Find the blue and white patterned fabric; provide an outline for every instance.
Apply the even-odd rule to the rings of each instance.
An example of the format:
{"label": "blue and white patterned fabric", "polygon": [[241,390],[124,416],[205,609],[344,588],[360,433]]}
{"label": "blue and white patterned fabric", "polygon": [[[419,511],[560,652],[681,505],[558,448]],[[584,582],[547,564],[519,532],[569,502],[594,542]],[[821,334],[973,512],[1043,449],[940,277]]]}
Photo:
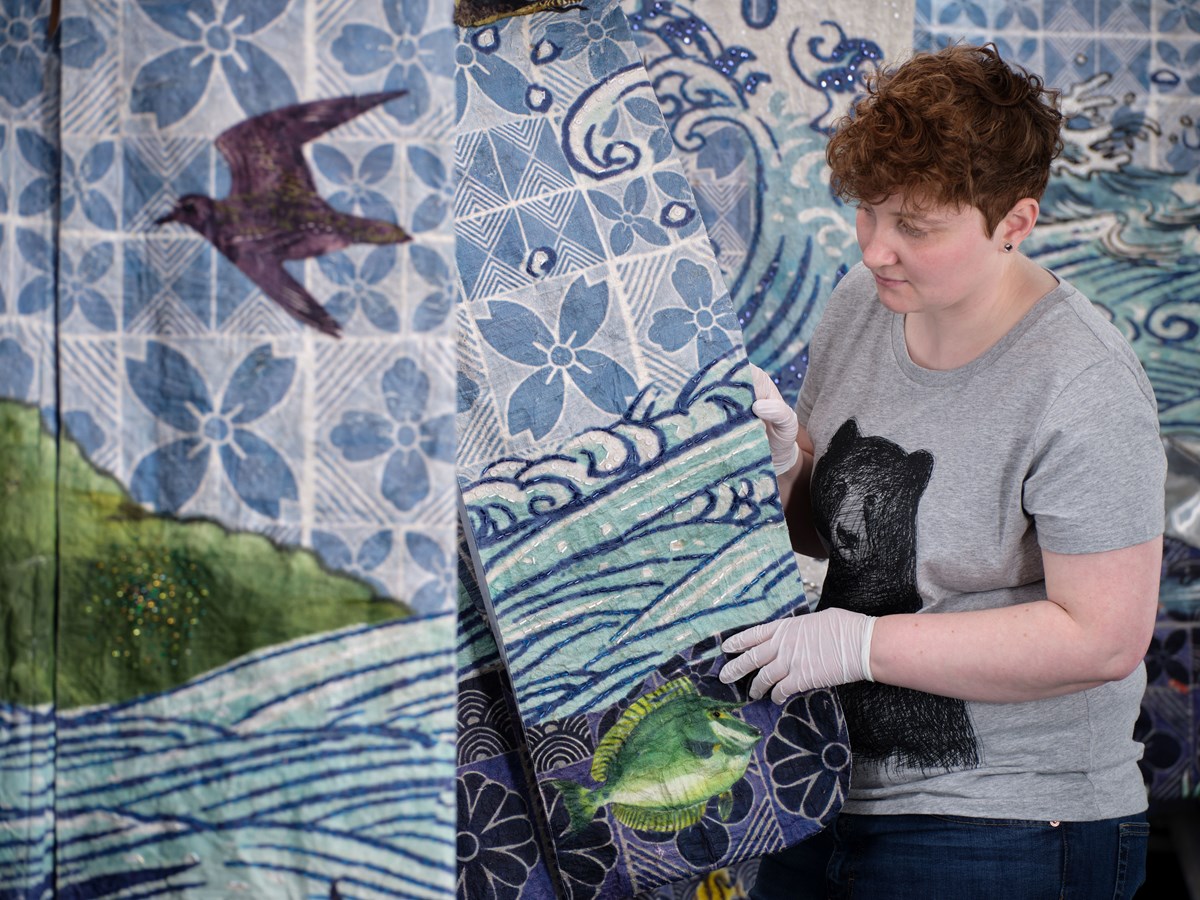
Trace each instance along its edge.
{"label": "blue and white patterned fabric", "polygon": [[[738,4],[624,0],[634,34],[727,285],[750,359],[773,375],[786,399],[795,401],[806,362],[805,347],[833,284],[857,257],[852,213],[831,195],[824,169],[824,148],[829,127],[849,106],[864,76],[883,60],[896,60],[911,50],[912,1],[877,4],[839,3],[784,4],[771,0],[751,0]],[[660,332],[649,337],[655,342],[679,340],[683,335]]]}
{"label": "blue and white patterned fabric", "polygon": [[[445,897],[455,890],[455,539],[452,154],[454,46],[451,0],[176,0],[63,2],[58,34],[49,36],[50,0],[0,2],[0,400],[9,421],[43,423],[32,473],[51,473],[25,515],[38,522],[55,509],[55,465],[63,492],[74,476],[119,500],[124,519],[91,520],[68,504],[57,523],[60,588],[18,594],[13,558],[0,561],[4,611],[3,775],[0,779],[0,895]],[[299,160],[332,210],[383,223],[391,237],[286,262],[283,269],[333,318],[337,339],[293,319],[203,233],[159,220],[187,193],[227,199],[239,176],[214,140],[234,124],[300,104],[392,90],[407,93],[307,140]],[[102,546],[87,592],[70,588],[75,555]],[[163,561],[145,569],[148,528],[161,528]],[[281,140],[287,130],[274,127],[259,140]],[[147,649],[151,639],[165,641],[161,658]],[[226,551],[199,558],[210,543]]]}
{"label": "blue and white patterned fabric", "polygon": [[[50,0],[0,0],[0,454],[5,468],[0,581],[4,617],[3,774],[0,778],[0,893],[28,896],[449,896],[547,897],[647,892],[659,897],[734,896],[754,878],[749,846],[776,847],[783,832],[760,816],[766,771],[775,771],[774,804],[816,823],[836,809],[845,767],[835,713],[799,704],[763,728],[762,752],[725,816],[714,801],[698,824],[668,835],[630,831],[607,812],[570,837],[551,771],[588,783],[586,760],[623,710],[683,671],[705,685],[716,647],[701,640],[580,688],[553,671],[545,694],[522,668],[531,655],[558,652],[499,592],[498,647],[455,527],[454,397],[463,479],[477,555],[531,569],[560,597],[572,579],[513,553],[529,523],[559,527],[564,542],[612,522],[563,514],[571,504],[605,514],[604,489],[642,486],[640,465],[684,460],[707,397],[734,413],[716,446],[745,425],[741,354],[775,374],[786,397],[798,392],[806,342],[833,282],[857,258],[850,213],[830,197],[823,169],[824,132],[851,100],[865,68],[952,40],[990,41],[1064,91],[1070,137],[1028,251],[1085,289],[1129,335],[1157,390],[1180,505],[1169,518],[1160,620],[1146,661],[1150,684],[1138,729],[1152,801],[1194,797],[1200,774],[1199,535],[1186,510],[1200,493],[1197,352],[1200,13],[1191,0],[908,0],[799,4],[768,0],[609,0],[460,32],[450,26],[451,0],[66,0],[53,37]],[[309,142],[304,157],[318,193],[337,211],[404,229],[408,242],[354,245],[286,265],[342,332],[336,341],[292,319],[207,239],[178,224],[155,225],[184,193],[226,197],[234,176],[213,141],[230,125],[298,103],[392,90],[408,92]],[[657,521],[588,563],[611,570],[649,550],[646,582],[672,577],[674,538]],[[725,497],[728,513],[770,518],[770,492],[753,476]],[[815,768],[797,760],[822,743],[834,754]],[[478,503],[484,469],[501,501]],[[362,610],[312,597],[371,597]]]}
{"label": "blue and white patterned fabric", "polygon": [[[730,4],[625,0],[627,16],[728,290],[751,358],[776,374],[786,394],[795,392],[804,367],[803,346],[832,282],[855,257],[849,213],[831,199],[822,179],[821,132],[846,105],[863,68],[952,40],[996,40],[1003,51],[1065,90],[1064,107],[1071,116],[1068,150],[1050,185],[1040,235],[1028,248],[1080,284],[1121,322],[1151,373],[1163,413],[1164,435],[1195,460],[1195,318],[1186,302],[1195,278],[1197,135],[1193,109],[1197,87],[1196,14],[1190,3],[928,2],[800,11],[771,1]],[[1181,514],[1168,532],[1161,622],[1146,659],[1151,682],[1138,732],[1147,745],[1144,768],[1154,801],[1191,795],[1200,773],[1195,741],[1197,642],[1194,633],[1197,538]],[[614,246],[653,240],[639,190],[611,205]],[[687,346],[704,301],[695,298],[645,332],[649,347]],[[658,889],[659,896],[684,896],[725,883],[719,870],[702,886],[686,879]],[[460,404],[488,390],[470,377],[460,372]],[[611,52],[601,31],[593,29],[587,62]],[[564,236],[587,245],[591,234],[572,227]],[[530,89],[539,106],[549,95],[541,82]],[[480,429],[494,440],[502,430]]]}

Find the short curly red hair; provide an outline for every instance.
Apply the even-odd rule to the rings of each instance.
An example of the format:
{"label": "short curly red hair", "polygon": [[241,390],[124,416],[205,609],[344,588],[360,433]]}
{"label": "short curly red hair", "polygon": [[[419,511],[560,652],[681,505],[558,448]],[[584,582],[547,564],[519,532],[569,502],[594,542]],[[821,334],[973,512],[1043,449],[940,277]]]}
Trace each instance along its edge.
{"label": "short curly red hair", "polygon": [[975,207],[982,212],[990,236],[1020,198],[1040,199],[1046,187],[1051,163],[1062,149],[1061,129],[1064,118],[1058,109],[1059,92],[1046,88],[1041,77],[1005,63],[993,43],[980,46],[953,45],[936,52],[918,54],[897,67],[888,68],[866,79],[866,94],[855,103],[851,113],[837,122],[826,151],[834,191],[842,200],[878,203],[898,193],[917,206]]}

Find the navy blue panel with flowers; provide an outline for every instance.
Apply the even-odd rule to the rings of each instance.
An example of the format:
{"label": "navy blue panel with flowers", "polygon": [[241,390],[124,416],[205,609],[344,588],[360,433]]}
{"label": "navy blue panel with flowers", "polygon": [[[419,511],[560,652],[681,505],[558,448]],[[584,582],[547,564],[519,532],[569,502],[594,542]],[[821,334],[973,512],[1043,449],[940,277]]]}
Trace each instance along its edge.
{"label": "navy blue panel with flowers", "polygon": [[661,830],[629,827],[606,808],[582,829],[572,827],[556,778],[590,784],[589,769],[597,745],[626,709],[624,703],[598,714],[544,722],[526,732],[529,750],[549,815],[549,825],[564,888],[570,898],[631,896],[701,886],[707,873],[731,869],[762,854],[780,850],[818,831],[841,806],[849,781],[850,755],[840,711],[831,691],[816,691],[792,697],[781,708],[765,700],[747,705],[743,687],[721,684],[715,676],[719,668],[707,654],[716,644],[715,638],[665,662],[658,673],[629,692],[628,703],[679,676],[690,678],[703,696],[741,706],[740,717],[763,733],[744,777],[734,783],[729,811],[722,811],[713,797],[699,822],[681,829]]}

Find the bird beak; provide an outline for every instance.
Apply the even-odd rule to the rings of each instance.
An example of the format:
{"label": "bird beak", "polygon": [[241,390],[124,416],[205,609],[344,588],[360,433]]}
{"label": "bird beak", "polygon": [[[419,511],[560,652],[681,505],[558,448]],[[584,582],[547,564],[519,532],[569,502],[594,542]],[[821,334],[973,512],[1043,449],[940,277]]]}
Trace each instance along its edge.
{"label": "bird beak", "polygon": [[175,211],[174,210],[154,220],[154,226],[161,226],[167,223],[177,221]]}

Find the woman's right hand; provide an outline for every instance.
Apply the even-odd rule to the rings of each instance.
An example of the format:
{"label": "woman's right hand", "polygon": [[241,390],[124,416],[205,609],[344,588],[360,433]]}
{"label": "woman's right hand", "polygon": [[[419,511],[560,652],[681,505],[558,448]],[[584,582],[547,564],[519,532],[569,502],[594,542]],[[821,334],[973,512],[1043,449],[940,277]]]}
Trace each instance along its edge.
{"label": "woman's right hand", "polygon": [[768,374],[758,367],[750,363],[755,399],[751,410],[765,425],[773,466],[777,476],[783,475],[795,466],[799,458],[799,448],[797,442],[799,423],[795,412],[786,402]]}

